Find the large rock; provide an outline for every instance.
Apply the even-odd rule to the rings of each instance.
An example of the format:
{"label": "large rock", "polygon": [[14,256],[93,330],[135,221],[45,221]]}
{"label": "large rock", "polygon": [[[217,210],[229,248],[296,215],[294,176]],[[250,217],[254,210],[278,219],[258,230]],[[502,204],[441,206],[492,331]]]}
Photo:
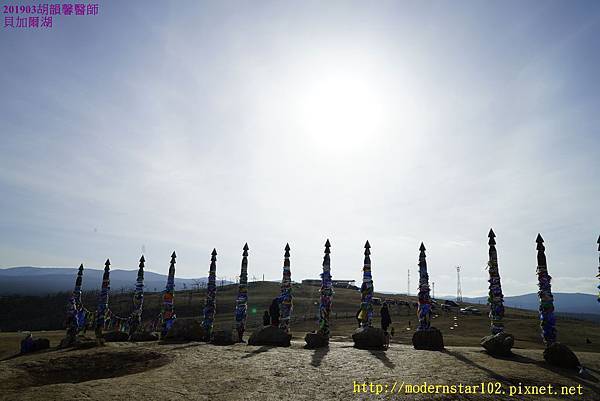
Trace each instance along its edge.
{"label": "large rock", "polygon": [[560,367],[569,369],[573,369],[579,367],[580,363],[577,357],[566,345],[556,342],[551,345],[544,350],[543,355],[546,362],[552,365]]}
{"label": "large rock", "polygon": [[329,344],[329,339],[328,337],[318,333],[312,332],[311,333],[307,333],[305,337],[306,346],[305,347],[309,349],[314,349],[328,346]]}
{"label": "large rock", "polygon": [[34,339],[29,337],[21,341],[21,354],[35,352],[46,349],[50,348],[50,343],[49,339],[43,338]]}
{"label": "large rock", "polygon": [[159,340],[159,336],[158,333],[153,332],[139,331],[140,332],[135,332],[130,335],[129,340],[129,341],[136,342],[140,342],[155,341]]}
{"label": "large rock", "polygon": [[103,338],[105,342],[125,342],[129,340],[129,334],[125,332],[117,331],[113,331],[111,332],[107,332],[103,334]]}
{"label": "large rock", "polygon": [[236,335],[236,339],[234,339],[232,330],[217,330],[213,332],[213,335],[211,343],[217,345],[232,345],[236,343],[237,336],[237,332]]}
{"label": "large rock", "polygon": [[430,327],[429,329],[423,330],[418,330],[413,334],[412,341],[414,348],[420,350],[429,350],[440,351],[444,349],[444,345],[443,338],[441,331],[434,327]]}
{"label": "large rock", "polygon": [[354,343],[354,347],[361,349],[384,349],[386,342],[385,336],[386,336],[385,332],[382,329],[373,327],[363,327],[355,330],[352,336]]}
{"label": "large rock", "polygon": [[199,321],[191,319],[177,319],[171,328],[163,338],[164,340],[179,341],[206,341],[206,332]]}
{"label": "large rock", "polygon": [[501,332],[494,335],[490,335],[485,337],[481,339],[480,343],[486,350],[489,354],[493,355],[504,356],[508,356],[512,354],[511,349],[514,345],[514,337],[510,334]]}
{"label": "large rock", "polygon": [[62,339],[60,343],[59,348],[68,348],[72,347],[78,349],[85,349],[94,347],[98,345],[98,343],[96,339],[89,338],[83,335],[78,335],[75,337],[68,336]]}
{"label": "large rock", "polygon": [[250,337],[248,341],[248,345],[267,345],[285,347],[290,346],[291,334],[288,334],[284,331],[278,327],[272,326],[266,326],[254,332]]}

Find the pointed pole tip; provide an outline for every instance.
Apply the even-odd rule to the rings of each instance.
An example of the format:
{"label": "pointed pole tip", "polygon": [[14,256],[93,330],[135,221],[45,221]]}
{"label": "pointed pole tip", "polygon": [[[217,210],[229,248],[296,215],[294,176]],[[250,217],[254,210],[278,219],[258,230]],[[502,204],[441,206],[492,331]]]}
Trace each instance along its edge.
{"label": "pointed pole tip", "polygon": [[145,261],[144,255],[142,254],[140,259],[139,261],[140,263],[144,263]]}
{"label": "pointed pole tip", "polygon": [[248,245],[246,242],[243,248],[244,251],[248,251],[249,249]]}
{"label": "pointed pole tip", "polygon": [[536,238],[536,242],[539,243],[543,243],[544,241],[544,240],[539,232]]}
{"label": "pointed pole tip", "polygon": [[329,239],[327,239],[325,245],[325,247],[331,247],[331,245]]}
{"label": "pointed pole tip", "polygon": [[213,248],[213,250],[211,254],[212,256],[216,256],[217,254],[216,248]]}
{"label": "pointed pole tip", "polygon": [[175,251],[174,250],[172,254],[171,257],[172,258],[176,258],[177,256]]}
{"label": "pointed pole tip", "polygon": [[490,228],[490,230],[488,234],[488,237],[491,238],[497,237],[496,236],[492,228]]}
{"label": "pointed pole tip", "polygon": [[421,242],[419,249],[421,251],[425,251],[426,249],[423,242]]}
{"label": "pointed pole tip", "polygon": [[105,263],[105,266],[109,266],[111,264],[109,259],[107,259]]}
{"label": "pointed pole tip", "polygon": [[369,241],[367,240],[364,246],[364,248],[369,248],[371,247]]}
{"label": "pointed pole tip", "polygon": [[291,249],[288,242],[287,244],[286,242],[285,250],[288,251]]}

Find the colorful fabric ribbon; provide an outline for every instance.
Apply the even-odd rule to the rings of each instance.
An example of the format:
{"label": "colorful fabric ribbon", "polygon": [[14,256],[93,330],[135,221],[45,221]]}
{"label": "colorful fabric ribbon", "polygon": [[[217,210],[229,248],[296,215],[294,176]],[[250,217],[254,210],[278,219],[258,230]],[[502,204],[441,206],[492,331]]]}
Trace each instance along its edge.
{"label": "colorful fabric ribbon", "polygon": [[489,315],[491,322],[491,333],[494,335],[504,331],[504,327],[503,320],[505,311],[503,303],[503,295],[501,287],[501,280],[499,275],[497,253],[495,246],[495,234],[491,228],[488,235],[489,253],[488,267],[489,277],[489,291],[488,302],[490,309]]}
{"label": "colorful fabric ribbon", "polygon": [[536,239],[537,247],[537,264],[538,286],[539,288],[538,295],[540,303],[539,309],[540,317],[540,325],[542,329],[542,336],[544,343],[549,346],[557,341],[556,321],[554,313],[553,296],[551,290],[551,277],[548,273],[545,252],[544,240],[539,233]]}
{"label": "colorful fabric ribbon", "polygon": [[332,298],[334,294],[332,283],[332,277],[330,273],[330,243],[328,239],[325,244],[325,254],[323,260],[321,278],[322,281],[320,291],[320,308],[319,328],[318,333],[326,337],[330,337],[330,317],[332,301]]}
{"label": "colorful fabric ribbon", "polygon": [[211,261],[207,286],[206,299],[204,309],[204,318],[202,324],[208,340],[211,338],[213,329],[216,304],[216,258],[217,252],[214,248],[211,255]]}
{"label": "colorful fabric ribbon", "polygon": [[361,327],[372,327],[373,309],[372,301],[374,288],[371,270],[370,249],[370,245],[367,240],[365,244],[363,271],[363,281],[361,287],[361,303],[358,317]]}
{"label": "colorful fabric ribbon", "polygon": [[430,328],[431,300],[430,295],[429,278],[427,270],[426,257],[424,244],[422,242],[419,249],[420,250],[418,267],[419,265],[419,279],[418,306],[417,315],[419,320],[419,324],[417,330],[426,330]]}
{"label": "colorful fabric ribbon", "polygon": [[239,341],[242,341],[243,334],[245,330],[247,315],[248,292],[247,283],[248,278],[247,271],[247,266],[248,262],[247,258],[249,249],[246,243],[243,249],[243,254],[239,281],[238,294],[236,302],[235,318]]}
{"label": "colorful fabric ribbon", "polygon": [[96,321],[95,334],[98,339],[102,338],[102,331],[105,325],[105,321],[108,309],[108,299],[110,287],[110,263],[109,259],[106,259],[101,290],[98,300],[98,304],[96,314]]}
{"label": "colorful fabric ribbon", "polygon": [[290,249],[289,244],[286,244],[284,258],[283,274],[281,286],[281,292],[278,301],[280,304],[280,316],[279,327],[287,333],[289,333],[290,319],[293,306],[293,300],[291,283],[290,254]]}
{"label": "colorful fabric ribbon", "polygon": [[160,318],[162,322],[162,329],[161,333],[164,337],[173,325],[176,319],[176,315],[174,309],[174,280],[175,274],[176,254],[174,251],[171,256],[171,260],[168,275],[166,287],[163,293],[163,301],[162,310]]}

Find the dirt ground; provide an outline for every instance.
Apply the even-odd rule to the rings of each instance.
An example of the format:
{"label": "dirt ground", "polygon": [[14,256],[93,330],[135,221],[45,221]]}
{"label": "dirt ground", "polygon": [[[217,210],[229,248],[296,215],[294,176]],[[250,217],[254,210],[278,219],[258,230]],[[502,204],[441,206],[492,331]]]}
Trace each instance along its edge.
{"label": "dirt ground", "polygon": [[[0,362],[0,400],[7,400],[316,400],[576,400],[600,400],[600,355],[592,352],[578,352],[579,358],[592,376],[584,380],[574,372],[550,367],[543,362],[541,351],[536,349],[516,349],[514,357],[505,359],[493,358],[475,347],[447,346],[444,352],[418,351],[406,344],[393,344],[386,352],[359,350],[341,338],[334,338],[329,348],[316,350],[305,350],[303,341],[294,340],[289,348],[259,347],[242,344],[222,347],[197,342],[163,345],[156,343],[114,343],[86,350],[56,350],[6,359]],[[405,394],[407,384],[479,385],[483,382],[491,391],[504,390],[507,394],[466,394],[460,395],[426,394]],[[551,384],[559,395],[525,395],[526,386],[546,386]],[[373,393],[355,388],[355,384],[373,383]],[[510,386],[517,388],[521,382],[521,393],[509,397]],[[561,386],[569,386],[566,391],[575,391],[574,395],[561,395]],[[378,383],[383,394],[376,395]],[[583,395],[577,395],[579,384]]]}

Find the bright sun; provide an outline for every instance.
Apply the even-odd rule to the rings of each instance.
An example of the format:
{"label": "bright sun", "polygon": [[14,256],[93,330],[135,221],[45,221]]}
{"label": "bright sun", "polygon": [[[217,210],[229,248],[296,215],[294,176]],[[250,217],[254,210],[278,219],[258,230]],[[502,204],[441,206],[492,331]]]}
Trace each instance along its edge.
{"label": "bright sun", "polygon": [[316,72],[310,75],[300,88],[297,106],[300,131],[311,141],[316,141],[319,147],[323,147],[330,150],[347,151],[355,150],[361,147],[380,132],[386,114],[384,110],[385,103],[384,94],[380,92],[380,84],[371,76],[361,71],[348,69],[344,70],[340,68]]}

